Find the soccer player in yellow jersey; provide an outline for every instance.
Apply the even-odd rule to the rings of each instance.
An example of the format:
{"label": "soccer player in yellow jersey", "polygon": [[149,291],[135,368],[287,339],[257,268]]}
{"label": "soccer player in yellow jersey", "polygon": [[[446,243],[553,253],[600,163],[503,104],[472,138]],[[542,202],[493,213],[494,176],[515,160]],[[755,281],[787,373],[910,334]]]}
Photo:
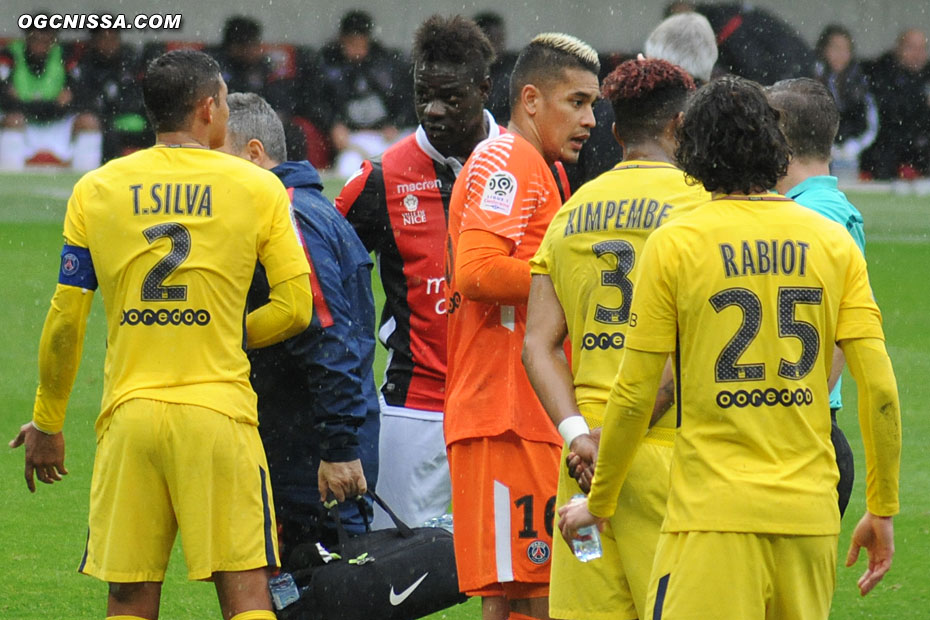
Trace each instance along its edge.
{"label": "soccer player in yellow jersey", "polygon": [[[663,60],[630,60],[618,66],[604,81],[601,95],[611,103],[614,114],[613,134],[623,147],[624,159],[612,169],[586,184],[557,212],[531,264],[533,273],[523,360],[533,387],[566,442],[563,457],[571,450],[594,461],[597,446],[587,429],[602,427],[604,407],[622,355],[635,283],[639,277],[640,255],[647,238],[656,228],[711,198],[703,188],[686,183],[685,174],[673,164],[676,127],[695,82],[684,70]],[[633,620],[646,617],[644,606],[652,561],[665,509],[675,416],[668,410],[674,389],[669,380],[655,411],[661,416],[646,436],[611,523],[602,536],[604,560],[585,564],[578,562],[567,545],[554,544],[550,588],[550,615],[555,618],[569,618]],[[564,468],[560,471],[557,502],[560,506],[582,490]],[[571,368],[562,351],[566,335],[571,343]]]}
{"label": "soccer player in yellow jersey", "polygon": [[[214,580],[224,618],[238,620],[274,619],[267,584],[267,569],[278,565],[275,524],[265,457],[257,430],[256,397],[249,383],[249,365],[243,348],[269,345],[304,330],[310,319],[309,267],[292,228],[287,194],[275,175],[239,158],[209,150],[223,145],[228,114],[226,88],[215,60],[199,52],[180,51],[162,55],[149,65],[142,85],[145,104],[156,131],[156,146],[110,162],[79,180],[67,205],[59,280],[39,346],[40,379],[32,418],[10,445],[26,445],[26,482],[34,492],[33,474],[49,485],[65,475],[63,427],[66,405],[81,355],[84,330],[94,289],[101,288],[107,319],[107,342],[102,409],[96,424],[98,447],[92,476],[88,540],[79,571],[110,582],[107,617],[157,619],[161,586],[171,549],[180,528],[190,579]],[[272,302],[245,316],[246,296],[257,259],[266,268]]]}
{"label": "soccer player in yellow jersey", "polygon": [[571,538],[579,527],[609,517],[649,421],[652,401],[667,354],[675,352],[679,427],[673,451],[669,500],[650,581],[646,615],[652,618],[826,619],[834,589],[839,517],[836,489],[838,474],[830,439],[828,384],[834,341],[842,348],[859,389],[860,421],[867,459],[867,511],[854,532],[847,564],[853,563],[862,545],[868,549],[869,566],[858,585],[866,594],[889,569],[893,552],[892,516],[898,511],[900,418],[896,384],[884,344],[879,311],[872,297],[863,256],[844,228],[770,190],[785,172],[790,151],[759,85],[740,78],[722,78],[698,90],[687,110],[679,134],[677,162],[715,196],[712,201],[658,229],[646,242],[621,365],[610,395],[590,497],[560,509],[562,535]]}

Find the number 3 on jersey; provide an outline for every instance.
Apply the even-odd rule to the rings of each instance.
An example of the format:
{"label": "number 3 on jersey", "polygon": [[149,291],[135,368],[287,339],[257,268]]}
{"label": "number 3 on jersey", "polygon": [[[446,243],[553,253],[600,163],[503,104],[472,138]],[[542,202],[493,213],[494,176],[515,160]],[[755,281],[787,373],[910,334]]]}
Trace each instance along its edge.
{"label": "number 3 on jersey", "polygon": [[624,240],[610,240],[597,243],[591,246],[592,251],[599,259],[609,255],[616,258],[616,268],[601,271],[601,285],[607,287],[615,287],[621,291],[621,305],[616,307],[607,307],[600,304],[596,305],[594,318],[596,322],[611,325],[625,324],[629,321],[633,290],[633,284],[629,277],[635,263],[635,250],[632,244]]}

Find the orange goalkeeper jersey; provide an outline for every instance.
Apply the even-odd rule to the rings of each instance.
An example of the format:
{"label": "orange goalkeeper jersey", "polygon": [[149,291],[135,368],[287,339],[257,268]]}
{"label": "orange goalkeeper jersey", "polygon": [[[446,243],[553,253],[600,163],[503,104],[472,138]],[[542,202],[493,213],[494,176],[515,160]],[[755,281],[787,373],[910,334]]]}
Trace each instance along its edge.
{"label": "orange goalkeeper jersey", "polygon": [[495,436],[511,430],[524,439],[561,445],[562,440],[533,391],[521,361],[527,310],[526,300],[517,305],[478,302],[464,297],[456,280],[454,267],[460,234],[470,230],[486,231],[513,242],[511,256],[529,264],[540,244],[550,221],[561,205],[561,198],[554,178],[544,159],[529,142],[512,132],[478,145],[455,182],[449,210],[449,232],[446,263],[448,306],[448,359],[444,427],[446,444],[469,438]]}

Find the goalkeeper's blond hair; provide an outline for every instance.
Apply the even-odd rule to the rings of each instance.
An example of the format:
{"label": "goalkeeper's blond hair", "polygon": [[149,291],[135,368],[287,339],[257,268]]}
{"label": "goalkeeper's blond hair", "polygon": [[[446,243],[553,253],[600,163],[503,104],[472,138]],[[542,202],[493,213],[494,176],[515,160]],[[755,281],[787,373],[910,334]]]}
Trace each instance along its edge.
{"label": "goalkeeper's blond hair", "polygon": [[516,105],[523,87],[530,83],[538,86],[542,83],[561,79],[563,71],[567,69],[579,69],[591,72],[597,77],[600,69],[598,53],[589,45],[576,37],[561,33],[540,33],[521,52],[512,71],[510,86],[510,96],[512,105]]}

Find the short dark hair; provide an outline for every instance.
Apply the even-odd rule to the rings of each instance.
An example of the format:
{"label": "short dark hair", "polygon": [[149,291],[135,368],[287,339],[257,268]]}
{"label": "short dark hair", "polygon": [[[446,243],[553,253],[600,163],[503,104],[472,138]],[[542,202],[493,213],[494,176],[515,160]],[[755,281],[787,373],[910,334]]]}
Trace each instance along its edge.
{"label": "short dark hair", "polygon": [[624,140],[637,141],[657,138],[666,125],[684,109],[690,94],[696,88],[693,78],[681,67],[659,59],[630,60],[620,64],[605,79],[600,94],[612,104],[617,132]]}
{"label": "short dark hair", "polygon": [[831,156],[831,149],[839,127],[839,114],[833,96],[821,82],[808,78],[799,78],[780,81],[764,89],[769,102],[780,114],[780,126],[791,149],[794,157],[801,159],[829,160]]}
{"label": "short dark hair", "polygon": [[529,84],[539,84],[561,78],[562,71],[569,69],[580,69],[599,75],[600,64],[597,52],[586,43],[570,35],[558,33],[544,33],[537,36],[523,49],[518,57],[511,75],[510,88],[511,105],[516,105],[520,97],[523,87]]}
{"label": "short dark hair", "polygon": [[373,20],[370,14],[362,10],[356,9],[349,11],[342,16],[340,23],[339,35],[370,35],[373,28]]}
{"label": "short dark hair", "polygon": [[222,46],[249,44],[260,42],[262,31],[262,26],[257,20],[247,16],[237,15],[227,19],[224,26],[223,35]]}
{"label": "short dark hair", "polygon": [[484,11],[474,15],[474,21],[482,31],[487,31],[488,28],[504,26],[505,24],[503,17],[499,14],[493,11]]}
{"label": "short dark hair", "polygon": [[475,79],[480,80],[488,76],[489,68],[495,57],[495,53],[491,43],[475,22],[460,15],[446,17],[435,15],[430,17],[420,25],[415,34],[412,57],[415,66],[421,63],[432,63],[441,62],[468,66],[474,69]]}
{"label": "short dark hair", "polygon": [[189,118],[197,103],[206,97],[219,95],[221,76],[220,67],[214,59],[203,52],[192,50],[174,50],[157,57],[149,63],[142,82],[143,96],[146,111],[156,133],[177,131],[185,128]]}
{"label": "short dark hair", "polygon": [[779,115],[769,104],[760,85],[750,80],[733,76],[725,76],[705,85],[694,94],[685,112],[684,120],[678,131],[679,144],[676,153],[679,166],[709,192],[742,193],[771,189],[786,172],[791,150],[779,127]]}

